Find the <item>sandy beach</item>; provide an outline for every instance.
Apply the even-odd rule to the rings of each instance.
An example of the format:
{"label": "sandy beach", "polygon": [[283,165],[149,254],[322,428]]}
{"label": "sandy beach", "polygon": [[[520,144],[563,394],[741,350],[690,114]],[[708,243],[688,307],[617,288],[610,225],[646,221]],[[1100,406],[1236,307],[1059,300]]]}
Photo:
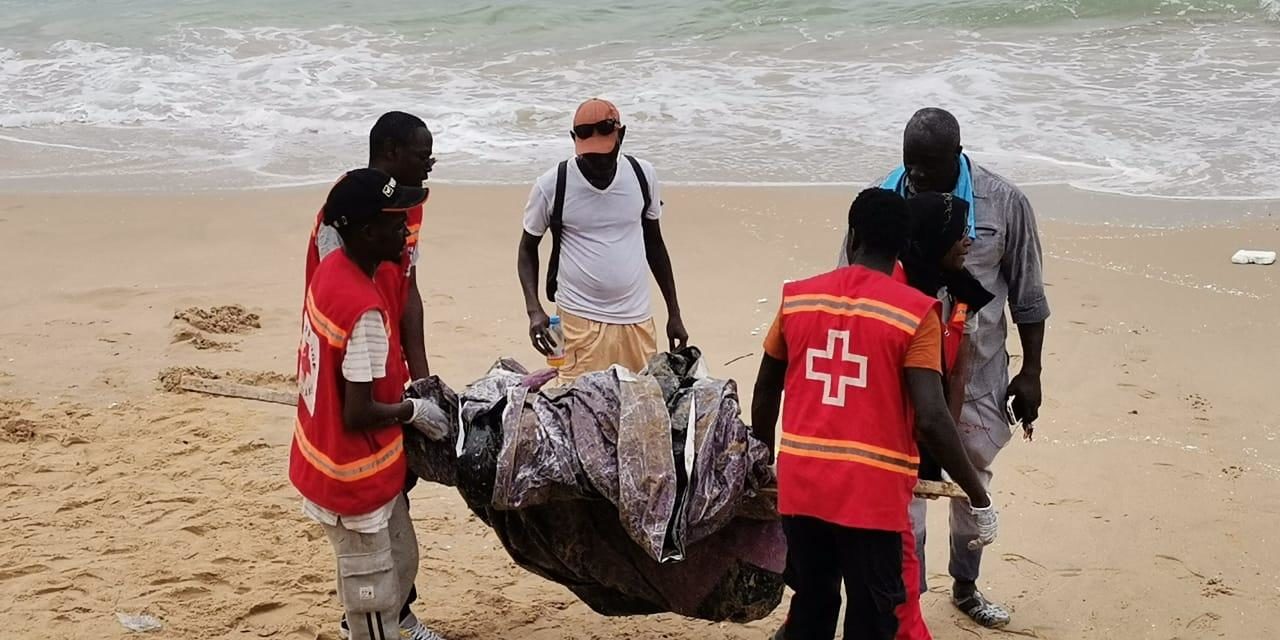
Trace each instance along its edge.
{"label": "sandy beach", "polygon": [[[326,186],[184,195],[3,194],[0,204],[0,393],[0,638],[127,638],[115,613],[151,613],[166,625],[146,638],[336,638],[338,615],[329,547],[319,527],[304,518],[285,472],[293,416],[288,407],[166,391],[157,377],[168,367],[195,367],[283,387],[294,370],[304,252],[309,226]],[[1278,267],[1234,266],[1228,260],[1235,249],[1280,247],[1280,204],[1264,202],[1178,201],[1092,195],[1059,186],[1027,189],[1040,214],[1052,308],[1045,354],[1045,404],[1034,442],[1014,441],[996,462],[996,499],[1003,516],[1001,536],[984,565],[983,590],[1013,607],[1014,622],[1005,632],[981,631],[952,611],[946,595],[945,508],[932,509],[926,617],[936,638],[1266,638],[1280,636],[1280,399],[1270,367],[1280,349]],[[672,188],[666,190],[666,229],[688,328],[718,376],[735,378],[749,396],[764,330],[776,309],[781,282],[832,267],[852,188]],[[698,640],[768,638],[786,610],[751,625],[712,624],[673,617],[614,619],[598,617],[562,588],[518,569],[452,489],[422,485],[411,496],[422,556],[417,613],[448,637],[459,639],[657,638]],[[435,187],[427,212],[420,272],[432,369],[457,389],[476,378],[501,354],[534,363],[513,266],[526,188],[445,185]],[[240,304],[249,315],[220,323],[174,319],[179,311]],[[1153,226],[1105,225],[1108,218],[1140,221]]]}

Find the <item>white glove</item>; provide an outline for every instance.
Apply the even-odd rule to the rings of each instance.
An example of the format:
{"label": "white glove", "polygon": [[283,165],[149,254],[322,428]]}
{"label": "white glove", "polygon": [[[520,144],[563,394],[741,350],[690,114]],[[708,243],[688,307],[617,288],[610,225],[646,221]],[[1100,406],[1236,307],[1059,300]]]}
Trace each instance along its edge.
{"label": "white glove", "polygon": [[412,404],[414,411],[409,423],[428,438],[434,441],[441,441],[447,436],[449,421],[444,411],[431,401],[420,399],[412,398],[408,400]]}
{"label": "white glove", "polygon": [[998,527],[998,515],[993,502],[988,507],[982,508],[970,507],[971,513],[974,517],[978,530],[978,538],[967,543],[968,548],[975,551],[993,543],[997,537]]}

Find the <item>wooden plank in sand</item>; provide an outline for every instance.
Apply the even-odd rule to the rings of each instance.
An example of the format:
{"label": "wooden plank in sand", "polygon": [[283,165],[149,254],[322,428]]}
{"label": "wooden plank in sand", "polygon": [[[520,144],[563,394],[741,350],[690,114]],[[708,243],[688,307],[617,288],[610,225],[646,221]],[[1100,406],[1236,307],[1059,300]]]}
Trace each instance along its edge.
{"label": "wooden plank in sand", "polygon": [[286,391],[241,384],[220,380],[212,380],[185,375],[178,386],[183,390],[222,396],[254,400],[292,406],[296,406],[298,396],[297,392]]}

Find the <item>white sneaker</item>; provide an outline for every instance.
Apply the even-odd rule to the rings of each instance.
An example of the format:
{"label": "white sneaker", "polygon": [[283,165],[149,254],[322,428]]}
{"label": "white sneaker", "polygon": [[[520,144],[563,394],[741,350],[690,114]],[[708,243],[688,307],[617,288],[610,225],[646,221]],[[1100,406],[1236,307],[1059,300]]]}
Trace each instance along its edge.
{"label": "white sneaker", "polygon": [[[445,640],[444,637],[438,634],[424,625],[413,616],[402,621],[400,633],[402,640]],[[411,622],[413,626],[405,626]]]}
{"label": "white sneaker", "polygon": [[[402,640],[445,640],[442,636],[425,626],[412,613],[400,622],[400,636]],[[343,640],[350,640],[351,634],[347,621],[343,616],[339,626],[339,637]]]}

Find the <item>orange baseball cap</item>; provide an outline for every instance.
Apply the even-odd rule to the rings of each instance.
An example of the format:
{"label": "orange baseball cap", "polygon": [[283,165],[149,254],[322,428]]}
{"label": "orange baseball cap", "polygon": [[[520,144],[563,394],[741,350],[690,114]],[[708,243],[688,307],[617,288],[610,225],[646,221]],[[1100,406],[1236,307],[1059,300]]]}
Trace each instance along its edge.
{"label": "orange baseball cap", "polygon": [[[577,109],[573,121],[573,126],[575,130],[575,150],[578,155],[593,153],[611,153],[618,142],[618,133],[617,128],[621,126],[620,113],[614,104],[606,100],[598,98],[591,98],[582,103]],[[594,125],[611,119],[615,125],[612,131],[606,134],[602,134],[597,130],[590,130],[590,136],[584,136],[578,133],[578,127],[586,125]]]}

